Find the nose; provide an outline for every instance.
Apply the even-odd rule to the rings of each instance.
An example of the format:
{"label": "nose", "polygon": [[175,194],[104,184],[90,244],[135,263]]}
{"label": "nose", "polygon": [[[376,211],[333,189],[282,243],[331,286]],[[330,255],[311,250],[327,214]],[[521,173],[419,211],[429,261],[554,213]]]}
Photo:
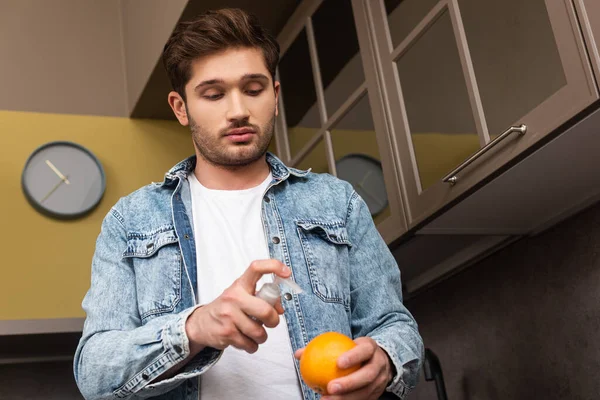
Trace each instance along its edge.
{"label": "nose", "polygon": [[227,120],[231,122],[248,119],[249,115],[249,110],[245,102],[243,94],[239,92],[235,91],[229,96],[229,101],[227,113]]}

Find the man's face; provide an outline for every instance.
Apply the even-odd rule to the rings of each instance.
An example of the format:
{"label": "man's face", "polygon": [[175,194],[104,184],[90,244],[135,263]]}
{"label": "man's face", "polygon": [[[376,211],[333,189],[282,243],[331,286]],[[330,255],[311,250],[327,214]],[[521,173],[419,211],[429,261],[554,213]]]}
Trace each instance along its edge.
{"label": "man's face", "polygon": [[211,55],[199,58],[192,65],[191,78],[185,88],[187,100],[186,104],[187,118],[192,132],[194,144],[200,156],[213,165],[228,167],[244,166],[260,159],[266,152],[273,135],[275,117],[277,113],[277,99],[279,88],[279,83],[274,84],[265,64],[263,55],[260,49],[248,48],[233,48]]}

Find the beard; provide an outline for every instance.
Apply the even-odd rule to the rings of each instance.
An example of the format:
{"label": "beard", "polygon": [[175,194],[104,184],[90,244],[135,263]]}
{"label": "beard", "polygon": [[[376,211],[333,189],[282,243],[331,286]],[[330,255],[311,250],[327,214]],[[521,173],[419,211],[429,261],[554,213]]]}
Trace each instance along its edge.
{"label": "beard", "polygon": [[[248,165],[262,158],[266,152],[274,134],[275,114],[263,127],[251,124],[246,120],[239,120],[222,130],[215,134],[195,121],[188,112],[188,117],[193,140],[196,147],[201,156],[208,162],[216,166],[227,168],[236,168]],[[224,136],[226,132],[232,129],[249,127],[255,131],[253,140],[249,142],[237,143],[228,143]]]}

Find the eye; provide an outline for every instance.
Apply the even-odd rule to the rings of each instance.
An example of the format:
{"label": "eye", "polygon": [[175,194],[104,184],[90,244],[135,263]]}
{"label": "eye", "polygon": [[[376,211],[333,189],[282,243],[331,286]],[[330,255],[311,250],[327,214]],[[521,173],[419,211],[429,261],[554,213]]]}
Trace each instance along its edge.
{"label": "eye", "polygon": [[211,101],[215,101],[220,99],[224,96],[223,95],[222,93],[216,93],[212,94],[207,94],[203,95],[204,98]]}
{"label": "eye", "polygon": [[245,93],[250,96],[257,96],[261,94],[264,90],[264,86],[259,82],[254,81],[256,82],[249,82],[245,87]]}
{"label": "eye", "polygon": [[263,89],[262,88],[258,89],[246,90],[246,93],[251,96],[256,96],[260,95],[263,91]]}

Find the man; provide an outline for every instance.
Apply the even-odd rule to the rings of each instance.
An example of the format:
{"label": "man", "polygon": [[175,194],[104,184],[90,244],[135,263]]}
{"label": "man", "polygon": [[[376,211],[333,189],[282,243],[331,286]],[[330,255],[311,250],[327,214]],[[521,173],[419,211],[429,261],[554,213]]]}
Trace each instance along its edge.
{"label": "man", "polygon": [[[75,380],[86,399],[140,398],[179,399],[316,399],[320,396],[307,387],[298,376],[298,359],[304,346],[319,333],[335,330],[354,338],[357,345],[338,360],[340,367],[363,365],[355,374],[330,382],[331,399],[376,399],[387,390],[402,398],[417,382],[423,347],[414,319],[402,304],[399,269],[372,222],[367,206],[350,185],[331,176],[292,169],[266,151],[273,134],[280,85],[274,78],[280,47],[252,17],[234,8],[205,13],[191,22],[179,24],[164,48],[163,59],[174,90],[167,99],[181,125],[190,126],[196,155],[174,166],[160,184],[151,184],[119,200],[104,220],[92,264],[92,285],[82,304],[88,316],[74,362]],[[273,275],[294,280],[304,291],[295,294],[282,285],[282,296],[274,307],[254,295],[262,283],[273,281]]]}

